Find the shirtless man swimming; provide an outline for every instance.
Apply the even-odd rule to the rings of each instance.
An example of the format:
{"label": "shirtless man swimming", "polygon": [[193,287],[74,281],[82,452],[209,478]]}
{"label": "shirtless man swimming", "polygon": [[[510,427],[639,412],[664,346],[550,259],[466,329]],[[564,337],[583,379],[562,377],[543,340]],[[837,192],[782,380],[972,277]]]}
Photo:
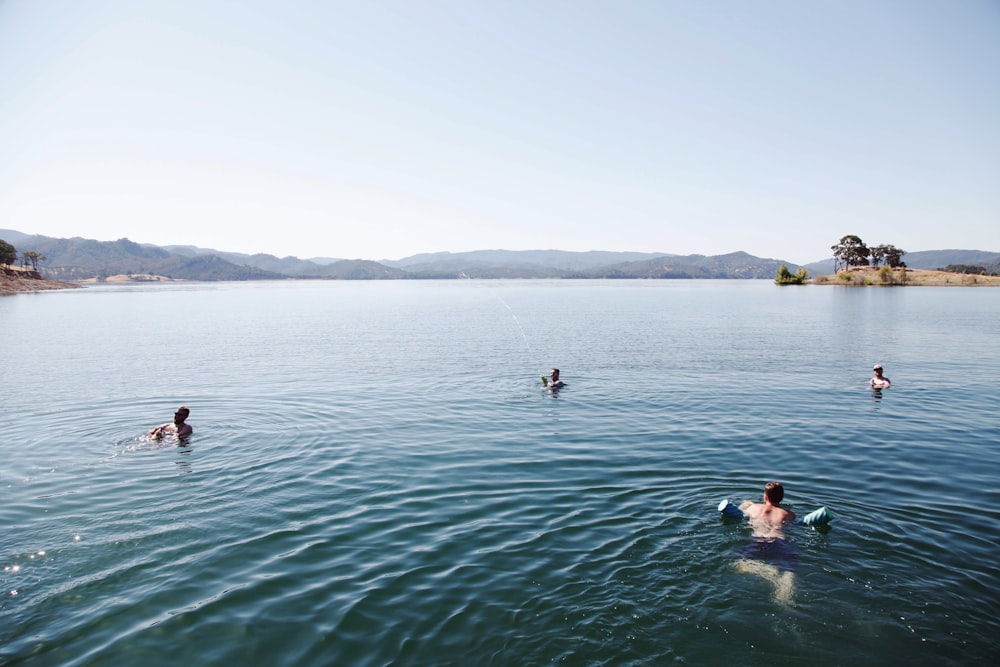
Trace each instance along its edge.
{"label": "shirtless man swimming", "polygon": [[739,507],[749,519],[756,536],[763,537],[783,537],[781,530],[784,526],[795,521],[794,513],[779,506],[784,494],[782,483],[778,482],[768,482],[765,486],[763,503],[753,503],[747,500]]}
{"label": "shirtless man swimming", "polygon": [[173,435],[181,439],[189,437],[193,432],[192,426],[186,423],[190,410],[184,406],[180,406],[174,414],[174,418],[173,422],[160,425],[149,431],[149,435],[155,439],[159,439],[166,435]]}
{"label": "shirtless man swimming", "polygon": [[758,575],[774,584],[774,600],[782,604],[792,604],[794,595],[795,569],[795,555],[791,545],[786,542],[783,528],[795,521],[795,514],[779,506],[784,494],[781,482],[768,482],[765,487],[763,503],[744,502],[740,507],[754,531],[753,542],[749,545],[744,558],[735,563],[736,571]]}

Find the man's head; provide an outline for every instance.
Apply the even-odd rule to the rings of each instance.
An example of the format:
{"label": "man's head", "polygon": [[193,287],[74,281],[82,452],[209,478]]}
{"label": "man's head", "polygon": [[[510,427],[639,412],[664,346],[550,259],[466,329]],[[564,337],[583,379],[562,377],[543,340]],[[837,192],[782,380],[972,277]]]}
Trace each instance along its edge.
{"label": "man's head", "polygon": [[779,482],[768,482],[765,486],[764,496],[767,501],[774,505],[780,504],[783,498],[784,493],[782,484]]}
{"label": "man's head", "polygon": [[873,368],[873,372],[877,375],[881,376],[883,372],[883,368],[880,364],[876,364]]}
{"label": "man's head", "polygon": [[551,377],[553,381],[558,380],[560,373],[559,369],[554,367],[551,371]]}
{"label": "man's head", "polygon": [[175,411],[174,418],[174,423],[183,423],[188,418],[190,411],[187,407],[181,406]]}

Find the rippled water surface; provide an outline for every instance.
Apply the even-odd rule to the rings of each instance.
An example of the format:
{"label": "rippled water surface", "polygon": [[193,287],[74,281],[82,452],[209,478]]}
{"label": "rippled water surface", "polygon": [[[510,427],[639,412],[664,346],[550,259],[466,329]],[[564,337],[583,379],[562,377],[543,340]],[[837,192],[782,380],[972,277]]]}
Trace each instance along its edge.
{"label": "rippled water surface", "polygon": [[[1000,658],[1000,398],[1000,289],[779,287],[767,281],[391,281],[118,286],[0,298],[0,454],[0,665],[612,665],[995,664]],[[801,514],[825,505],[836,515],[830,531],[794,526],[787,535],[792,554],[743,568],[752,537],[746,525],[721,520],[715,509],[722,497],[757,499],[770,478],[784,482],[787,506]],[[188,444],[150,441],[144,433],[188,404],[195,433]],[[873,362],[881,361],[895,386],[878,395],[864,385]],[[556,395],[542,391],[539,377],[557,364],[569,386]]]}

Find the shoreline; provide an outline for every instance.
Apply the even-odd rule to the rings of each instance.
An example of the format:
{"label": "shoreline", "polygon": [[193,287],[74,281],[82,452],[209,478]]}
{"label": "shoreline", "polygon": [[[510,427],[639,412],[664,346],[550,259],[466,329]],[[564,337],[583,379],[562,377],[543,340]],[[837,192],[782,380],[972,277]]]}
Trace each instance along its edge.
{"label": "shoreline", "polygon": [[71,289],[81,289],[82,285],[75,283],[53,280],[45,278],[38,272],[15,267],[0,267],[0,295],[6,295],[44,291]]}
{"label": "shoreline", "polygon": [[[848,269],[835,274],[820,275],[809,279],[803,284],[827,286],[867,287],[934,286],[963,287],[1000,287],[1000,276],[961,274],[936,270],[914,269],[896,269],[887,272],[867,266]],[[114,284],[181,283],[191,281],[153,274],[121,274],[100,278],[90,278],[69,282],[45,278],[38,272],[11,266],[0,268],[0,295],[83,288],[89,285]]]}
{"label": "shoreline", "polygon": [[883,273],[883,268],[866,267],[849,268],[834,274],[817,276],[808,280],[807,284],[815,285],[863,287],[924,286],[972,287],[1000,287],[1000,276],[962,274],[936,270],[916,269],[894,269]]}
{"label": "shoreline", "polygon": [[106,283],[118,284],[162,282],[172,283],[181,282],[191,282],[183,279],[176,279],[164,276],[153,274],[118,274],[100,278],[87,278],[77,281],[79,285],[94,284],[108,284]]}

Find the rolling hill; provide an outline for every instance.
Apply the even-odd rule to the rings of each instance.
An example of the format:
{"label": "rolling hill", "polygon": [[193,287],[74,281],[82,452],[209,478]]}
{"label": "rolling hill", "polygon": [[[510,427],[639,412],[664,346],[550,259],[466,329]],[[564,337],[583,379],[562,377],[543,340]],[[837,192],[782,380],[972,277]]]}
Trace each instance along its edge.
{"label": "rolling hill", "polygon": [[[215,281],[232,280],[320,279],[370,280],[399,279],[449,279],[466,278],[501,279],[550,278],[577,279],[591,278],[690,279],[772,279],[781,263],[794,272],[800,265],[782,260],[756,257],[742,251],[715,256],[633,252],[537,250],[483,250],[457,253],[445,252],[420,254],[398,260],[301,259],[260,253],[251,255],[182,245],[160,246],[133,242],[126,238],[115,241],[98,241],[79,237],[55,238],[2,229],[0,237],[22,251],[38,251],[46,257],[39,268],[46,277],[63,280],[99,279],[114,275],[156,274],[174,279]],[[909,267],[933,269],[955,264],[980,265],[1000,271],[1000,253],[969,250],[942,250],[910,253],[903,257]],[[803,265],[814,276],[833,272],[833,259]]]}

